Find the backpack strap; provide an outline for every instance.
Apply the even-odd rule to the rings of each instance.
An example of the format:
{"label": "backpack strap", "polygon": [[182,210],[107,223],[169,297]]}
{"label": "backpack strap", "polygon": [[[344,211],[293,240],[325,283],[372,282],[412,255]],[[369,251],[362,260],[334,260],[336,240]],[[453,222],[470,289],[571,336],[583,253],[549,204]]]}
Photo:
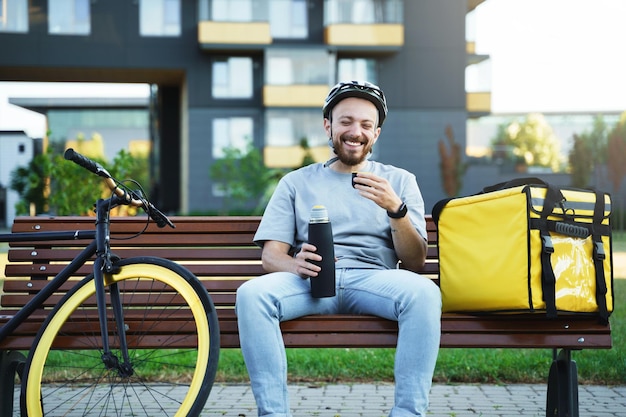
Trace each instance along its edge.
{"label": "backpack strap", "polygon": [[554,248],[549,230],[547,226],[547,219],[553,211],[555,207],[563,202],[564,198],[560,190],[552,185],[547,184],[546,194],[543,205],[539,230],[542,241],[541,261],[542,265],[542,285],[543,299],[546,305],[546,313],[548,318],[557,318],[556,299],[556,279],[551,262],[551,256],[554,252]]}

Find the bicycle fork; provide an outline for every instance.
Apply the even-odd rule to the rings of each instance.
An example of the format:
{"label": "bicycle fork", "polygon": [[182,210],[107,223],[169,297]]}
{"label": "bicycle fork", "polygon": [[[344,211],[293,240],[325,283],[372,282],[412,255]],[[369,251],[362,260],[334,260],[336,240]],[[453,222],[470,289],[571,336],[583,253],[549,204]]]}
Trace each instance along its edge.
{"label": "bicycle fork", "polygon": [[103,352],[101,358],[107,369],[116,371],[121,378],[127,378],[133,375],[133,368],[128,351],[128,345],[126,337],[126,328],[118,284],[114,283],[109,286],[109,295],[118,335],[122,360],[111,351],[109,340],[106,298],[106,294],[104,282],[104,275],[101,267],[102,261],[96,261],[96,265],[94,278],[94,282],[96,287],[96,295],[101,332]]}
{"label": "bicycle fork", "polygon": [[106,292],[104,277],[104,273],[114,273],[116,268],[112,259],[109,247],[110,236],[109,231],[108,207],[106,207],[107,202],[100,200],[96,204],[97,219],[96,224],[96,239],[98,243],[97,256],[94,262],[94,282],[103,349],[101,359],[108,370],[116,370],[120,378],[129,378],[134,372],[130,358],[126,334],[126,327],[118,283],[109,284],[109,293],[112,310],[119,339],[119,348],[122,358],[121,364],[120,359],[110,349],[107,313]]}

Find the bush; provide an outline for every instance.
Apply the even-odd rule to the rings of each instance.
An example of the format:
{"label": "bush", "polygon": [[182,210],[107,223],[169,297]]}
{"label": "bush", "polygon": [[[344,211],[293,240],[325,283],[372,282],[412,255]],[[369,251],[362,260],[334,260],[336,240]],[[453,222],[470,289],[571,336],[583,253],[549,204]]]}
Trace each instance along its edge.
{"label": "bush", "polygon": [[[48,152],[37,156],[31,161],[27,167],[19,167],[11,173],[11,189],[15,190],[21,196],[16,208],[17,215],[28,215],[32,204],[36,210],[34,214],[51,213],[58,215],[90,215],[93,209],[94,202],[100,198],[107,197],[110,192],[104,185],[101,177],[91,174],[83,168],[65,159],[58,153]],[[148,156],[133,156],[128,152],[122,149],[116,156],[110,165],[103,158],[89,157],[100,164],[116,178],[131,178],[143,185],[149,183]],[[126,211],[122,214],[135,214]]]}

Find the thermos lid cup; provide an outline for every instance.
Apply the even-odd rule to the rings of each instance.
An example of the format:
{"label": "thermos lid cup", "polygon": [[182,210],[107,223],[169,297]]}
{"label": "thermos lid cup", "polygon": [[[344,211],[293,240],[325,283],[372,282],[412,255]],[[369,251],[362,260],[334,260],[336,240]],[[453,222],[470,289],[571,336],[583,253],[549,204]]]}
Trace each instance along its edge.
{"label": "thermos lid cup", "polygon": [[311,211],[310,218],[311,223],[312,222],[327,222],[329,221],[328,212],[324,205],[314,205]]}

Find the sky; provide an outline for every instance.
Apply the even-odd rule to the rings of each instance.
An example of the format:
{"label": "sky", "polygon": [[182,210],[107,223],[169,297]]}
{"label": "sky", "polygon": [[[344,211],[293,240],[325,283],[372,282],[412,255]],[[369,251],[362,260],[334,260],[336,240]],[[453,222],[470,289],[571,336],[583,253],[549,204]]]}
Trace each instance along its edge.
{"label": "sky", "polygon": [[[623,52],[626,30],[623,20],[626,15],[626,0],[488,0],[476,8],[474,22],[469,27],[468,38],[474,37],[478,53],[490,55],[490,59],[481,72],[488,75],[478,81],[488,83],[492,94],[492,110],[493,114],[506,113],[552,112],[583,112],[626,111],[626,56]],[[8,97],[144,97],[148,95],[147,85],[90,85],[35,83],[0,83],[0,130],[24,130],[30,137],[42,137],[45,132],[44,116],[8,104]]]}
{"label": "sky", "polygon": [[477,52],[491,55],[492,112],[496,113],[519,112],[562,112],[626,111],[626,56],[623,52],[626,39],[626,26],[623,21],[626,14],[626,0],[487,0],[476,9],[476,32]]}

